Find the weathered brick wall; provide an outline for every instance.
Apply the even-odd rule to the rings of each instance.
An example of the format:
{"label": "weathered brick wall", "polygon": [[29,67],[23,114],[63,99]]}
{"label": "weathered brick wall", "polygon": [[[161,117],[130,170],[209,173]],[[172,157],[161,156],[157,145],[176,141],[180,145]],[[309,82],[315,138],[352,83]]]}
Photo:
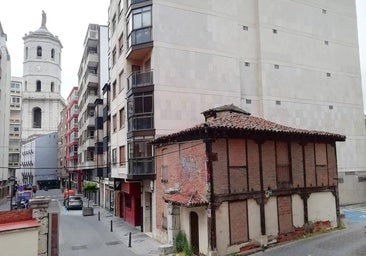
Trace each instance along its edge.
{"label": "weathered brick wall", "polygon": [[315,164],[315,160],[314,156],[315,154],[314,149],[314,145],[313,143],[309,143],[304,146],[305,150],[305,161],[306,181],[306,185],[307,187],[316,186],[316,179]]}
{"label": "weathered brick wall", "polygon": [[336,153],[336,149],[333,145],[327,144],[327,149],[328,167],[328,179],[329,177],[328,183],[329,185],[333,185],[337,184],[337,179],[336,181],[337,176],[337,172]]}
{"label": "weathered brick wall", "polygon": [[248,140],[247,142],[248,158],[248,170],[249,190],[252,191],[259,191],[260,189],[260,183],[259,162],[259,153],[258,144],[252,140]]}
{"label": "weathered brick wall", "polygon": [[304,185],[304,175],[303,146],[298,143],[291,143],[291,165],[292,173],[293,187],[303,187]]}
{"label": "weathered brick wall", "polygon": [[34,219],[32,217],[32,210],[30,209],[22,209],[20,210],[8,211],[0,212],[0,224],[5,223],[17,222],[22,221]]}
{"label": "weathered brick wall", "polygon": [[230,244],[235,244],[248,241],[249,239],[248,233],[247,212],[247,201],[245,200],[246,201],[241,201],[233,202],[229,203],[229,209],[230,231]]}
{"label": "weathered brick wall", "polygon": [[292,203],[291,196],[279,196],[281,197],[277,197],[278,216],[279,226],[279,233],[282,234],[287,233],[293,231],[292,214]]}
{"label": "weathered brick wall", "polygon": [[232,193],[240,193],[248,191],[247,170],[246,141],[242,139],[229,139],[228,141],[229,151],[228,149],[229,163],[229,183],[230,181],[229,192]]}
{"label": "weathered brick wall", "polygon": [[267,190],[268,188],[272,189],[276,189],[277,187],[276,166],[275,143],[272,141],[267,141],[261,145],[262,147],[262,156],[263,178],[263,186],[264,190]]}
{"label": "weathered brick wall", "polygon": [[228,194],[229,192],[228,177],[228,167],[227,144],[227,140],[225,139],[217,139],[217,140],[213,142],[212,148],[212,152],[217,156],[217,161],[213,161],[213,173],[214,193],[217,194]]}

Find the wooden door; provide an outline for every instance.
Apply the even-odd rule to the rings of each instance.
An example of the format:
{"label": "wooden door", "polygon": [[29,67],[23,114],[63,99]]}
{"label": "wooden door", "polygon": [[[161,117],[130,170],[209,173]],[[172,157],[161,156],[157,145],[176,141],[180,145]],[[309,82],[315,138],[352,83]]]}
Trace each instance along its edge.
{"label": "wooden door", "polygon": [[199,221],[197,213],[193,212],[190,212],[190,234],[191,244],[193,252],[195,255],[199,255]]}

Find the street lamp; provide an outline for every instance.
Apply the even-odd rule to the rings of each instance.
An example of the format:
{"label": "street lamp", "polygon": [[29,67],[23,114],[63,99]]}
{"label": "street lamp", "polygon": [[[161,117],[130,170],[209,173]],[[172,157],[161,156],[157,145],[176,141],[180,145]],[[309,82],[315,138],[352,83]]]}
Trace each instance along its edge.
{"label": "street lamp", "polygon": [[14,186],[16,178],[14,176],[10,176],[8,179],[8,180],[10,187],[10,210],[11,212],[13,208],[12,206],[12,202],[13,194]]}

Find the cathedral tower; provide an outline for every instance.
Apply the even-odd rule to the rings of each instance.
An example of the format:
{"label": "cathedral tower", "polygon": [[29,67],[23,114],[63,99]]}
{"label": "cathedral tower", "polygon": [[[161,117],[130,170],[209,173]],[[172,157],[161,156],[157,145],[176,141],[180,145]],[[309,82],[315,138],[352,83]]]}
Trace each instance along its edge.
{"label": "cathedral tower", "polygon": [[23,98],[22,123],[22,139],[24,140],[34,136],[56,132],[60,118],[60,113],[65,105],[64,101],[61,95],[61,53],[62,45],[58,37],[49,32],[46,26],[46,13],[42,10],[42,20],[41,27],[37,30],[28,34],[23,37],[24,43],[23,82],[24,82],[22,100]]}

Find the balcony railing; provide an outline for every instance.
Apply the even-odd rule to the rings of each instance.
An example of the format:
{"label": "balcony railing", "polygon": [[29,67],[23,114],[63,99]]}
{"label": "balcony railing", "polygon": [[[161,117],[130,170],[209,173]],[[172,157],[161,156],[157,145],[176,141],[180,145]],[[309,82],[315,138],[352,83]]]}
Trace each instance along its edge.
{"label": "balcony railing", "polygon": [[132,46],[144,43],[151,42],[152,40],[152,27],[147,27],[138,29],[132,31],[128,37],[128,41],[127,39],[128,44],[128,48],[130,48]]}
{"label": "balcony railing", "polygon": [[128,89],[129,90],[136,87],[139,87],[153,84],[153,71],[151,70],[149,71],[135,72],[131,73],[127,79]]}
{"label": "balcony railing", "polygon": [[150,158],[145,158],[133,159],[129,159],[128,162],[129,175],[144,175],[155,174],[154,166],[154,162],[152,157]]}

